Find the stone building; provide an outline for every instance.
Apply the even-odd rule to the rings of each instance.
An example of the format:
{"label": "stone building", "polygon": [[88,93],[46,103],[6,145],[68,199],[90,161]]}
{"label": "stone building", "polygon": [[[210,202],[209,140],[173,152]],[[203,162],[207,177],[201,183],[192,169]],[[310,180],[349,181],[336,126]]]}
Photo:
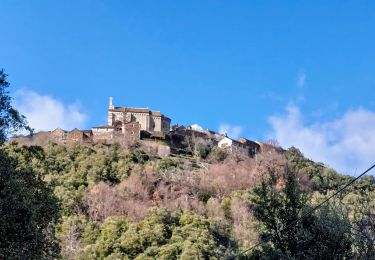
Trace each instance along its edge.
{"label": "stone building", "polygon": [[76,128],[67,133],[67,142],[68,144],[77,143],[89,143],[93,141],[92,138],[92,132],[89,130],[80,130]]}
{"label": "stone building", "polygon": [[170,147],[173,153],[194,153],[194,151],[199,144],[203,144],[212,147],[217,146],[218,142],[224,138],[222,134],[212,131],[208,129],[198,128],[193,125],[188,126],[178,125],[174,125],[169,133],[166,137],[165,140]]}
{"label": "stone building", "polygon": [[128,140],[132,141],[139,140],[140,138],[140,129],[141,127],[139,123],[137,122],[127,122],[129,123],[125,123],[125,135],[128,139]]}
{"label": "stone building", "polygon": [[140,126],[140,130],[146,131],[151,133],[155,132],[159,132],[168,133],[170,130],[170,125],[171,119],[162,114],[160,111],[153,111],[147,108],[137,108],[121,107],[117,107],[113,106],[113,101],[111,97],[110,100],[108,114],[108,126],[113,126],[117,131],[121,131],[125,134],[125,124],[131,122],[138,122]]}
{"label": "stone building", "polygon": [[225,136],[220,142],[219,140],[218,147],[220,148],[228,150],[231,152],[237,152],[251,156],[255,155],[258,151],[260,146],[256,143],[245,138],[241,138],[237,141]]}
{"label": "stone building", "polygon": [[147,108],[114,107],[113,103],[113,99],[110,97],[108,112],[108,125],[95,127],[92,128],[93,140],[96,142],[102,142],[106,140],[119,139],[124,138],[128,140],[139,140],[141,137],[141,132],[145,132],[142,136],[163,136],[170,131],[170,125],[171,119],[162,114],[160,111],[153,111]]}
{"label": "stone building", "polygon": [[259,147],[258,151],[262,153],[269,153],[275,151],[280,152],[280,153],[284,151],[282,147],[281,147],[276,144],[260,142],[261,141],[255,141],[255,142],[258,146]]}
{"label": "stone building", "polygon": [[254,155],[259,152],[260,148],[260,145],[256,142],[249,140],[243,137],[242,137],[238,139],[238,142],[243,144],[247,146],[249,151],[250,156],[251,155]]}
{"label": "stone building", "polygon": [[107,143],[108,140],[112,140],[114,137],[114,127],[112,126],[98,126],[92,128],[93,141],[97,143]]}
{"label": "stone building", "polygon": [[[164,115],[159,111],[155,111],[145,108],[115,107],[110,97],[108,111],[108,124],[94,127],[90,130],[83,130],[75,129],[68,131],[58,128],[52,131],[41,132],[28,136],[16,136],[11,139],[22,144],[26,144],[30,145],[35,144],[43,145],[51,142],[59,144],[90,143],[100,143],[108,145],[115,143],[125,144],[129,144],[133,141],[142,139],[144,143],[148,141],[148,146],[152,147],[151,143],[155,144],[162,143],[166,144],[162,151],[157,150],[158,154],[164,156],[170,153],[176,153],[193,154],[197,146],[201,144],[206,145],[211,148],[217,146],[231,152],[237,152],[251,156],[259,152],[263,152],[272,148],[270,145],[258,142],[254,142],[242,137],[238,140],[234,140],[220,133],[192,125],[185,127],[181,125],[176,125],[171,128],[171,119]],[[155,142],[155,140],[162,140],[162,142]]]}
{"label": "stone building", "polygon": [[64,130],[60,128],[57,128],[51,132],[51,140],[57,143],[58,144],[65,144],[67,140],[67,131]]}

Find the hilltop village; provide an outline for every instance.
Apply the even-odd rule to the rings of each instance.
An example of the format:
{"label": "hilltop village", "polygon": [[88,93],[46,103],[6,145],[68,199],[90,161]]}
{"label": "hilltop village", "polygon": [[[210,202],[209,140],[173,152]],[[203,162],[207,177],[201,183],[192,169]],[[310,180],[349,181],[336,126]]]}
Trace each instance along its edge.
{"label": "hilltop village", "polygon": [[232,139],[225,134],[221,134],[210,130],[199,129],[193,126],[171,125],[171,119],[163,114],[159,111],[154,111],[147,108],[141,108],[119,107],[113,105],[112,96],[109,101],[107,125],[98,126],[94,127],[90,130],[81,130],[76,128],[70,131],[59,128],[52,131],[43,131],[27,136],[15,136],[11,140],[26,145],[42,145],[51,142],[64,145],[76,143],[91,144],[101,143],[107,145],[116,143],[127,144],[137,142],[155,142],[162,143],[168,147],[167,153],[191,153],[198,144],[204,144],[218,147],[232,153],[235,152],[246,155],[252,156],[261,150],[266,148],[268,144],[249,140],[243,137],[237,140]]}

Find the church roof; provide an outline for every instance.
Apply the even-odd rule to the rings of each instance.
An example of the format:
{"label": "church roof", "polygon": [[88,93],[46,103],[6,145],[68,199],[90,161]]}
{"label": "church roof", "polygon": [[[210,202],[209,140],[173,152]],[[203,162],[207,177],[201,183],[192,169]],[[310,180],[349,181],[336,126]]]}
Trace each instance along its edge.
{"label": "church roof", "polygon": [[115,107],[112,109],[110,109],[110,111],[121,112],[128,112],[145,113],[149,113],[152,111],[146,108],[137,108],[121,107]]}
{"label": "church roof", "polygon": [[113,128],[113,126],[109,126],[107,125],[105,126],[97,126],[92,128]]}
{"label": "church roof", "polygon": [[147,108],[139,108],[121,107],[114,107],[113,109],[109,109],[110,111],[115,112],[124,112],[141,113],[145,113],[156,116],[164,117],[170,119],[164,115],[159,111],[153,111]]}

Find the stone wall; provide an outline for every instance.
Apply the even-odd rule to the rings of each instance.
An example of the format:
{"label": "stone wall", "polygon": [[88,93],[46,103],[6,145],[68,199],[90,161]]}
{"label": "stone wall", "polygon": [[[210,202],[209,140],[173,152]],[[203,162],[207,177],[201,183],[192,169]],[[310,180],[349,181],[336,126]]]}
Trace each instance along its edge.
{"label": "stone wall", "polygon": [[243,144],[247,146],[249,150],[249,153],[250,155],[254,155],[260,151],[260,146],[257,142],[251,141],[245,138],[240,138],[238,141],[238,142]]}
{"label": "stone wall", "polygon": [[114,130],[112,127],[97,127],[92,129],[93,138],[93,142],[102,143],[107,143],[107,140],[111,140],[113,138],[113,134]]}
{"label": "stone wall", "polygon": [[58,144],[65,144],[67,140],[67,131],[64,130],[60,128],[58,128],[56,129],[50,133],[51,137],[52,140]]}
{"label": "stone wall", "polygon": [[165,132],[169,132],[171,127],[170,126],[171,120],[169,118],[163,117],[161,119],[161,128],[160,128],[161,130],[159,131]]}
{"label": "stone wall", "polygon": [[125,124],[125,138],[132,141],[139,140],[140,138],[140,130],[141,132],[140,124],[137,122],[130,122]]}
{"label": "stone wall", "polygon": [[[150,126],[150,115],[145,113],[130,113],[132,117],[133,118],[134,118],[134,121],[138,122],[140,125],[140,129],[143,130],[147,131],[151,131]],[[131,120],[133,121],[133,119]]]}
{"label": "stone wall", "polygon": [[82,131],[78,129],[74,129],[67,134],[67,138],[66,142],[67,144],[80,143],[91,143],[93,140],[91,131]]}
{"label": "stone wall", "polygon": [[167,133],[170,129],[170,124],[171,120],[163,115],[158,111],[154,112],[150,110],[146,109],[134,109],[128,108],[123,108],[109,109],[108,114],[108,126],[114,126],[116,122],[127,123],[137,121],[140,125],[140,129],[144,131],[155,132],[163,132]]}
{"label": "stone wall", "polygon": [[123,112],[119,112],[109,111],[108,114],[108,126],[113,126],[113,124],[117,121],[123,122],[125,118],[124,119],[124,114]]}
{"label": "stone wall", "polygon": [[161,127],[161,117],[159,116],[152,116],[152,126],[151,124],[152,131],[157,131],[161,132],[162,128]]}

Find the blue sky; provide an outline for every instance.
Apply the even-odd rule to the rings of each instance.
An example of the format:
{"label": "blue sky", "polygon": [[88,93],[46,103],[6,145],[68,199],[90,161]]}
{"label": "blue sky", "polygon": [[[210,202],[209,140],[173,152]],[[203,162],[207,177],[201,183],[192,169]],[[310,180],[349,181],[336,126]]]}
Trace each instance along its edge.
{"label": "blue sky", "polygon": [[59,124],[67,128],[77,127],[86,128],[105,123],[109,95],[113,96],[115,104],[156,109],[171,117],[173,122],[186,125],[195,124],[215,130],[224,129],[236,137],[240,135],[257,140],[277,139],[284,146],[296,145],[309,157],[326,163],[348,173],[363,169],[373,158],[375,141],[371,134],[375,127],[375,102],[373,92],[375,85],[375,1],[15,1],[2,0],[1,8],[0,66],[6,70],[12,85],[11,92],[19,109],[27,115],[38,129],[52,128]]}

